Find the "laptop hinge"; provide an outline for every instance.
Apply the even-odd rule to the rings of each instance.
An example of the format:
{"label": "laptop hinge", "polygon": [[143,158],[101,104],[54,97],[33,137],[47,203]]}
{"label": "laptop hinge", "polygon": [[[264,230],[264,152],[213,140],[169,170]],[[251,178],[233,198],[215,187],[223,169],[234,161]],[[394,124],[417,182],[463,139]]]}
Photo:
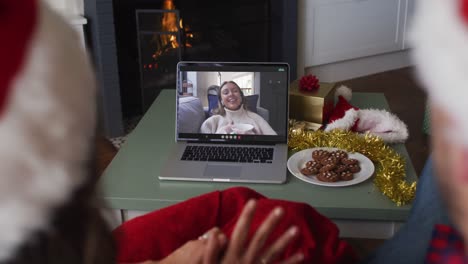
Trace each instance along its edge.
{"label": "laptop hinge", "polygon": [[[234,142],[218,141],[212,142],[214,141],[187,141],[188,144],[214,144],[237,145],[272,145],[281,144],[278,142],[257,142],[253,141],[245,142]],[[287,142],[283,143],[286,144],[286,143]]]}

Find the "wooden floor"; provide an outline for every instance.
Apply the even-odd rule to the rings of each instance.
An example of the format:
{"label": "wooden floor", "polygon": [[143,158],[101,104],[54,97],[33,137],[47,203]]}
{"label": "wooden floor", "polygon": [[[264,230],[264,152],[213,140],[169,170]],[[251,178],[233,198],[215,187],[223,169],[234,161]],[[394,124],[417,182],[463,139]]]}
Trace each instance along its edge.
{"label": "wooden floor", "polygon": [[[412,162],[418,175],[419,175],[429,154],[429,146],[427,137],[422,133],[422,127],[426,97],[424,93],[420,88],[413,75],[412,68],[406,68],[341,82],[357,92],[379,92],[384,93],[389,103],[392,112],[395,114],[408,125],[410,135],[406,145],[408,151]],[[97,153],[98,173],[101,174],[117,152],[117,151],[109,141],[102,137],[98,137],[97,142]],[[356,250],[361,257],[365,257],[376,249],[385,240],[369,239],[346,239]]]}

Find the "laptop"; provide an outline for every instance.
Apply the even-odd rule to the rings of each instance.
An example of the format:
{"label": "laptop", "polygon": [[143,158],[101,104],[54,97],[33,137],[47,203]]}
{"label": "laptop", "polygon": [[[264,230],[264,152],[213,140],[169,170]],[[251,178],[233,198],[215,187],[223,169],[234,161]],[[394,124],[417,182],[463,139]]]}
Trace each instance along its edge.
{"label": "laptop", "polygon": [[159,175],[160,180],[226,182],[264,183],[285,183],[287,173],[287,157],[288,111],[289,65],[284,63],[204,62],[179,62],[177,66],[176,127],[175,131],[176,145]]}

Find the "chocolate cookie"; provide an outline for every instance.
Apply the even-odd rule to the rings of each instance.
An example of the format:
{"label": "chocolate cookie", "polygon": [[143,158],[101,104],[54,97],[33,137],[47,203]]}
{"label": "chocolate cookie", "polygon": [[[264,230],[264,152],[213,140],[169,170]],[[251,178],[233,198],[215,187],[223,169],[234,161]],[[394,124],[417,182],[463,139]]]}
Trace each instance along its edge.
{"label": "chocolate cookie", "polygon": [[314,175],[318,174],[320,172],[319,169],[321,168],[310,168],[310,169]]}
{"label": "chocolate cookie", "polygon": [[358,164],[358,160],[355,159],[343,158],[341,159],[341,163],[347,165]]}
{"label": "chocolate cookie", "polygon": [[352,172],[348,171],[344,171],[338,174],[340,179],[340,180],[345,181],[349,181],[355,178],[354,177],[354,176]]}
{"label": "chocolate cookie", "polygon": [[328,172],[323,172],[318,174],[317,177],[317,179],[323,182],[337,182],[339,179],[338,175],[335,172],[331,171],[326,171]]}
{"label": "chocolate cookie", "polygon": [[308,168],[320,169],[323,166],[320,163],[314,160],[311,160],[307,162],[305,166]]}
{"label": "chocolate cookie", "polygon": [[348,156],[347,152],[341,150],[337,150],[330,153],[332,154],[329,155],[333,156],[339,160],[344,159],[342,158],[347,158]]}
{"label": "chocolate cookie", "polygon": [[306,167],[307,168],[303,168],[300,170],[302,174],[306,176],[310,176],[314,174],[314,172],[310,169]]}
{"label": "chocolate cookie", "polygon": [[312,158],[317,161],[319,161],[330,156],[330,153],[328,151],[324,150],[316,150],[312,152]]}
{"label": "chocolate cookie", "polygon": [[348,165],[348,170],[353,173],[356,173],[361,171],[361,169],[359,165],[357,164],[350,164],[352,165]]}
{"label": "chocolate cookie", "polygon": [[336,173],[340,173],[344,171],[348,170],[348,165],[342,164],[340,164],[336,166],[334,170]]}
{"label": "chocolate cookie", "polygon": [[329,164],[325,165],[321,168],[319,170],[320,173],[329,171],[333,171],[335,169],[336,165],[334,164]]}
{"label": "chocolate cookie", "polygon": [[325,165],[334,164],[332,165],[337,165],[338,161],[335,157],[331,156],[330,156],[326,158],[321,160],[320,163],[325,166]]}

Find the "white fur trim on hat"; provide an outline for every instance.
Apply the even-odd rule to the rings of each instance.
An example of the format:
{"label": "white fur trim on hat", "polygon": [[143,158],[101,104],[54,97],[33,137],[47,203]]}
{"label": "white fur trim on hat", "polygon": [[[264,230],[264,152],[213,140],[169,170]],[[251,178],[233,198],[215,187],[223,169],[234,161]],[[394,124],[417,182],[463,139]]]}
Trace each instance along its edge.
{"label": "white fur trim on hat", "polygon": [[458,134],[463,136],[461,140],[468,144],[468,104],[464,103],[468,95],[468,89],[466,85],[468,82],[468,25],[463,19],[461,15],[461,0],[421,0],[417,2],[415,15],[410,34],[410,41],[413,47],[412,56],[417,66],[417,71],[420,79],[429,94],[431,101],[439,105],[450,114],[452,118],[456,121]]}
{"label": "white fur trim on hat", "polygon": [[356,130],[361,133],[368,132],[381,138],[387,143],[402,143],[406,141],[408,137],[408,130],[406,124],[403,122],[396,116],[388,111],[375,109],[361,109],[359,112],[359,121]]}
{"label": "white fur trim on hat", "polygon": [[351,101],[352,97],[352,89],[344,85],[342,85],[338,87],[335,92],[335,97],[338,98],[340,96],[344,96],[342,97],[348,101]]}
{"label": "white fur trim on hat", "polygon": [[346,111],[344,116],[342,118],[338,119],[331,123],[326,126],[325,130],[326,132],[331,131],[335,129],[339,129],[348,130],[352,128],[356,122],[359,117],[358,116],[358,110],[356,110],[352,108],[351,108]]}
{"label": "white fur trim on hat", "polygon": [[53,13],[40,3],[37,25],[26,55],[24,63],[12,85],[11,92],[0,119],[0,259],[2,263],[14,254],[15,250],[34,232],[47,229],[51,215],[51,211],[65,202],[77,186],[83,182],[87,173],[86,165],[95,128],[95,84],[90,65],[81,46],[77,35],[59,16]]}

